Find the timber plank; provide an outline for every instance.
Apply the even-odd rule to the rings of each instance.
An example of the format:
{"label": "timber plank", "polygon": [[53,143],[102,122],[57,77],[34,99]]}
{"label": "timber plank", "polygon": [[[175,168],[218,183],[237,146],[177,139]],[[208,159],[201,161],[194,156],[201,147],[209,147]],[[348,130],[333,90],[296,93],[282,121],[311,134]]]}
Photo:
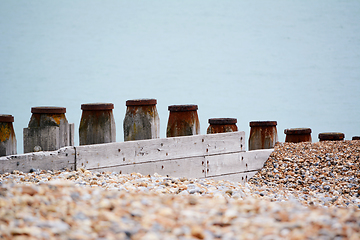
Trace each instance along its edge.
{"label": "timber plank", "polygon": [[244,151],[245,145],[244,140],[245,132],[231,132],[233,133],[228,133],[201,135],[156,139],[103,144],[87,145],[76,147],[77,152],[76,161],[77,167],[82,167],[87,169],[107,167],[122,165],[134,164],[155,161],[186,158],[215,154]]}
{"label": "timber plank", "polygon": [[1,157],[0,160],[0,172],[2,173],[17,170],[25,172],[29,172],[31,168],[49,170],[57,170],[66,168],[73,170],[81,167],[93,171],[108,172],[106,171],[118,172],[123,174],[128,173],[138,172],[145,175],[157,173],[164,176],[196,178],[200,178],[223,179],[244,182],[254,175],[258,170],[262,168],[273,149],[269,149],[257,150],[245,152],[244,132],[226,133],[201,135],[159,139],[146,140],[90,145],[85,145],[77,147],[66,147],[57,151],[32,153]]}
{"label": "timber plank", "polygon": [[116,172],[122,174],[128,174],[136,172],[145,175],[154,175],[155,173],[159,174],[163,176],[180,177],[197,178],[205,177],[205,168],[204,157],[196,157],[192,158],[189,158],[173,160],[167,160],[154,162],[150,162],[134,164],[106,167],[87,169],[91,171],[104,172]]}
{"label": "timber plank", "polygon": [[205,152],[210,155],[213,154],[227,153],[234,152],[245,151],[245,133],[242,131],[238,132],[232,132],[224,133],[212,134],[202,135],[206,137],[204,139],[203,137],[206,147]]}
{"label": "timber plank", "polygon": [[34,152],[18,155],[13,155],[2,157],[0,157],[0,173],[12,172],[14,170],[18,170],[24,172],[28,172],[32,169],[51,170],[55,170],[66,169],[75,170],[75,147],[65,147],[55,151]]}
{"label": "timber plank", "polygon": [[224,175],[220,175],[214,176],[206,177],[206,179],[210,179],[218,181],[223,180],[228,181],[239,182],[243,184],[244,184],[258,172],[259,171],[249,171],[251,172],[233,173]]}
{"label": "timber plank", "polygon": [[251,151],[234,153],[206,156],[206,163],[207,165],[206,176],[213,176],[232,173],[241,172],[246,172],[261,169],[271,153],[274,149],[263,149],[261,150],[255,150]]}

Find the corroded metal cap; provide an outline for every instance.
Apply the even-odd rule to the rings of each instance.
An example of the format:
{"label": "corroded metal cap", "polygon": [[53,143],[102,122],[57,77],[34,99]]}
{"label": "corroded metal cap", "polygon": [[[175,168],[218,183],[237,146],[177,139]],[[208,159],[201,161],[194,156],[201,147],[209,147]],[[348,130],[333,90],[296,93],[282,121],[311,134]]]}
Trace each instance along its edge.
{"label": "corroded metal cap", "polygon": [[157,104],[157,100],[155,99],[136,99],[134,100],[127,100],[126,102],[126,106],[142,106],[155,105]]}
{"label": "corroded metal cap", "polygon": [[14,117],[11,115],[0,114],[0,122],[14,122]]}
{"label": "corroded metal cap", "polygon": [[345,137],[344,133],[334,132],[329,132],[325,133],[319,133],[318,137],[319,139],[324,141],[325,140],[343,140]]}
{"label": "corroded metal cap", "polygon": [[90,103],[86,104],[82,104],[81,107],[82,110],[94,111],[105,110],[110,110],[114,109],[114,104],[110,103]]}
{"label": "corroded metal cap", "polygon": [[66,108],[62,107],[44,106],[42,107],[32,107],[31,109],[31,113],[42,114],[59,114],[66,113]]}
{"label": "corroded metal cap", "polygon": [[354,136],[353,135],[352,140],[360,140],[360,136]]}
{"label": "corroded metal cap", "polygon": [[296,135],[305,134],[310,134],[312,132],[310,128],[293,128],[291,129],[285,129],[284,132],[286,134]]}
{"label": "corroded metal cap", "polygon": [[196,105],[170,105],[172,106],[168,106],[168,110],[174,112],[193,111],[194,111],[198,110],[198,106]]}
{"label": "corroded metal cap", "polygon": [[266,126],[275,126],[277,125],[277,121],[253,121],[251,122],[250,123],[250,127]]}
{"label": "corroded metal cap", "polygon": [[237,123],[237,119],[235,118],[212,118],[208,120],[209,124],[218,125],[235,124]]}

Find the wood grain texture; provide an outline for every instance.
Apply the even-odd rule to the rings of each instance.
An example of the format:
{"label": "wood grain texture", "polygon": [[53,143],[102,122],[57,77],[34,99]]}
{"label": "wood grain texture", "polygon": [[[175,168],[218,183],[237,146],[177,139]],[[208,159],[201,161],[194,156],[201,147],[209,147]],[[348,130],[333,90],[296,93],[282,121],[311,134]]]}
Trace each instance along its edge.
{"label": "wood grain texture", "polygon": [[274,149],[265,149],[261,150],[255,150],[251,151],[234,153],[206,156],[205,161],[206,159],[207,168],[206,173],[206,177],[215,176],[226,174],[252,171],[261,169],[273,150]]}
{"label": "wood grain texture", "polygon": [[60,128],[57,126],[45,126],[47,127],[35,128],[24,128],[23,130],[24,152],[25,153],[30,153],[34,151],[34,147],[36,146],[40,146],[42,151],[51,151],[55,149],[59,149],[61,145],[60,140]]}
{"label": "wood grain texture", "polygon": [[258,172],[259,171],[251,171],[249,172],[237,173],[233,173],[224,175],[220,175],[216,176],[206,177],[208,179],[216,180],[218,181],[223,180],[228,181],[239,182],[243,184],[246,182]]}
{"label": "wood grain texture", "polygon": [[87,169],[94,172],[96,171],[103,172],[116,172],[121,174],[140,173],[144,175],[154,175],[155,173],[159,174],[163,176],[180,177],[197,178],[205,177],[205,168],[204,157],[193,157],[195,158],[190,158],[152,162],[134,164],[126,165],[115,166],[89,169]]}
{"label": "wood grain texture", "polygon": [[75,170],[75,151],[74,147],[65,147],[56,151],[38,152],[17,155],[13,155],[0,158],[0,173],[12,172],[14,170],[18,170],[24,172],[28,172],[32,169],[51,170],[55,170],[66,169]]}
{"label": "wood grain texture", "polygon": [[77,167],[82,167],[87,169],[102,168],[108,168],[114,166],[144,163],[148,162],[180,159],[198,157],[202,157],[208,155],[244,151],[245,147],[244,140],[244,132],[226,133],[202,135],[158,139],[134,141],[115,143],[89,145],[76,147],[76,163]]}

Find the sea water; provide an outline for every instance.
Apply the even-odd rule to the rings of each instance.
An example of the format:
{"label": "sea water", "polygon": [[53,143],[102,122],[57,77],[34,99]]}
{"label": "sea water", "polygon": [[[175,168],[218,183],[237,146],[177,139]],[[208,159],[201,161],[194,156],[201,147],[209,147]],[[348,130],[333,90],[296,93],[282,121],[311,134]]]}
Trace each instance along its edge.
{"label": "sea water", "polygon": [[277,120],[279,140],[285,141],[284,128],[311,127],[313,141],[318,141],[318,132],[344,132],[346,140],[360,134],[360,112],[359,108],[360,70],[360,0],[308,0],[280,1],[257,0],[253,1],[221,0],[148,1],[92,0],[73,1],[21,0],[1,0],[0,5],[0,114],[12,114],[15,118],[14,126],[18,144],[18,154],[23,152],[23,128],[27,127],[31,114],[31,106],[59,106],[67,108],[66,117],[70,123],[75,123],[75,145],[78,145],[78,130],[81,114],[81,103],[110,102],[115,104],[114,114],[117,127],[117,142],[123,141],[123,130],[122,125],[126,109],[125,103],[127,99],[156,98],[161,125],[161,137],[165,137],[169,104],[197,104],[202,134],[206,133],[209,118],[230,117],[238,119],[237,127],[248,136],[250,121],[263,120]]}

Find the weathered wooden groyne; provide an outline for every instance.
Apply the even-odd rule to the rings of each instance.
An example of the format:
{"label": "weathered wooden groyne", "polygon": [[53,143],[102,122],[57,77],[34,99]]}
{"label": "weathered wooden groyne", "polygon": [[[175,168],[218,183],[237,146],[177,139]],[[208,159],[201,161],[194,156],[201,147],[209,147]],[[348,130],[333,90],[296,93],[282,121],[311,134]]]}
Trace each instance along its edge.
{"label": "weathered wooden groyne", "polygon": [[[64,169],[75,170],[82,168],[92,171],[105,172],[157,174],[179,177],[225,179],[244,182],[253,176],[263,165],[269,156],[278,140],[276,121],[254,121],[249,124],[251,129],[248,142],[250,151],[246,151],[244,131],[238,131],[236,118],[210,118],[206,135],[200,135],[200,125],[197,112],[198,105],[169,105],[169,117],[167,125],[167,138],[159,138],[160,121],[156,107],[157,99],[136,99],[126,101],[127,110],[123,124],[124,130],[124,142],[116,142],[115,120],[113,115],[114,103],[93,103],[81,105],[82,115],[79,130],[80,146],[74,146],[74,124],[69,124],[65,116],[66,108],[62,107],[35,107],[31,109],[32,114],[28,127],[24,129],[24,154],[16,155],[16,140],[12,125],[14,117],[10,115],[0,115],[0,151],[0,173],[11,172],[15,170],[29,172],[35,169],[48,170],[57,170]],[[294,129],[285,129],[286,141],[296,142],[311,141],[311,128],[296,128]],[[320,140],[344,140],[344,133],[324,133],[319,135]]]}
{"label": "weathered wooden groyne", "polygon": [[16,170],[27,172],[37,169],[50,170],[55,170],[64,169],[75,170],[82,168],[92,171],[105,172],[117,172],[123,174],[137,172],[151,175],[155,173],[177,177],[223,179],[244,182],[255,174],[263,165],[269,156],[273,149],[268,149],[249,151],[245,151],[245,132],[230,132],[224,133],[176,137],[167,138],[88,145],[64,147],[56,151],[38,152],[16,155],[5,156],[0,158],[0,173],[10,172]]}

